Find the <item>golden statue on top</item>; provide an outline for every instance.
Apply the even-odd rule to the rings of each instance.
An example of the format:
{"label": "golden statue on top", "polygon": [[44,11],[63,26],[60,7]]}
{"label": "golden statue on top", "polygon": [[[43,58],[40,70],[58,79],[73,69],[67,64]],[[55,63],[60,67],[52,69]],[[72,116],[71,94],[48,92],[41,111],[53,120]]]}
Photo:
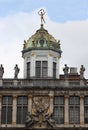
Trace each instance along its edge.
{"label": "golden statue on top", "polygon": [[44,16],[45,12],[44,9],[41,9],[41,11],[40,9],[38,13],[41,17],[41,24],[45,23]]}

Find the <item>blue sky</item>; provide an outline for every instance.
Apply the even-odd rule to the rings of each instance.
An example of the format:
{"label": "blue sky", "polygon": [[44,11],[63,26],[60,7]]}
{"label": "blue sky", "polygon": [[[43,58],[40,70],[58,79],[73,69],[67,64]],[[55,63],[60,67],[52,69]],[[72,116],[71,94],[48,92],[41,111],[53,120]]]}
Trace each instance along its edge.
{"label": "blue sky", "polygon": [[58,22],[63,22],[75,20],[80,20],[87,19],[88,17],[88,0],[36,0],[38,1],[32,0],[0,0],[0,17],[4,17],[8,15],[13,15],[17,13],[18,12],[29,12],[29,13],[34,10],[38,8],[45,7],[51,20]]}
{"label": "blue sky", "polygon": [[61,41],[61,47],[63,52],[62,55],[60,62],[60,72],[63,74],[62,69],[65,63],[66,64],[70,67],[77,67],[78,69],[78,74],[81,65],[84,65],[86,69],[85,74],[85,75],[88,79],[88,61],[85,59],[88,59],[88,0],[0,0],[0,64],[3,64],[5,71],[4,77],[12,78],[14,73],[13,67],[14,69],[15,64],[18,64],[20,71],[19,77],[23,77],[23,63],[22,56],[21,52],[23,48],[23,42],[24,40],[28,40],[29,37],[36,32],[36,30],[40,28],[40,18],[37,13],[41,8],[45,9],[46,13],[44,17],[46,22],[44,26],[48,31],[51,35],[53,35],[56,39]]}

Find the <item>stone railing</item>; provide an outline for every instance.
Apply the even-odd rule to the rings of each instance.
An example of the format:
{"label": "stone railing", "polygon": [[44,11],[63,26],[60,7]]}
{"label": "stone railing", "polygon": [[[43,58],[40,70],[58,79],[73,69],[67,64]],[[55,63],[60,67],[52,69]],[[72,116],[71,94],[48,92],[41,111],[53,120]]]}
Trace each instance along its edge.
{"label": "stone railing", "polygon": [[0,81],[0,83],[1,81],[0,86],[5,87],[3,86],[8,87],[12,87],[10,86],[15,87],[13,86],[17,87],[15,86],[20,87],[54,87],[63,86],[63,82],[59,80],[47,79],[3,79]]}
{"label": "stone railing", "polygon": [[88,85],[88,81],[87,79],[87,84],[86,85],[82,82],[81,84],[81,82],[77,80],[78,81],[72,81],[72,82],[67,80],[65,81],[66,80],[54,79],[1,79],[0,82],[0,87],[6,88],[9,87],[31,87],[46,88],[48,87],[53,88],[57,88],[70,87],[74,87],[79,86],[77,87],[83,86],[87,86]]}

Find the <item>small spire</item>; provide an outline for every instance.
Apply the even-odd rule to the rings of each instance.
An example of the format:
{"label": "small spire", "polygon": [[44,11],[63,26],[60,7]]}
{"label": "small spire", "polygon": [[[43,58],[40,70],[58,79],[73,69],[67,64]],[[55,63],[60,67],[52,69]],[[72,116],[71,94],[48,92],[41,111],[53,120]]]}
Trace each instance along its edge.
{"label": "small spire", "polygon": [[45,24],[45,20],[44,17],[45,13],[44,9],[40,9],[42,10],[39,10],[38,14],[40,15],[41,21],[41,25],[42,27],[44,22]]}

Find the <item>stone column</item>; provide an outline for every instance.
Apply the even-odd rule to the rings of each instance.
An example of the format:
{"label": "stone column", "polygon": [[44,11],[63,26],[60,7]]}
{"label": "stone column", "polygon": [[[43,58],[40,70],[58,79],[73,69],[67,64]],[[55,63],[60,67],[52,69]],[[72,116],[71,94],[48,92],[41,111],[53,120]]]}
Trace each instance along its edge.
{"label": "stone column", "polygon": [[0,127],[1,125],[1,115],[2,103],[2,96],[0,96]]}
{"label": "stone column", "polygon": [[80,97],[80,125],[83,125],[84,123],[84,96],[82,94]]}
{"label": "stone column", "polygon": [[65,125],[68,125],[69,123],[69,95],[65,95]]}
{"label": "stone column", "polygon": [[32,95],[29,95],[28,98],[28,112],[30,112],[31,114],[32,110]]}
{"label": "stone column", "polygon": [[12,125],[16,125],[16,117],[17,105],[17,96],[15,95],[13,95],[13,106],[12,119]]}

